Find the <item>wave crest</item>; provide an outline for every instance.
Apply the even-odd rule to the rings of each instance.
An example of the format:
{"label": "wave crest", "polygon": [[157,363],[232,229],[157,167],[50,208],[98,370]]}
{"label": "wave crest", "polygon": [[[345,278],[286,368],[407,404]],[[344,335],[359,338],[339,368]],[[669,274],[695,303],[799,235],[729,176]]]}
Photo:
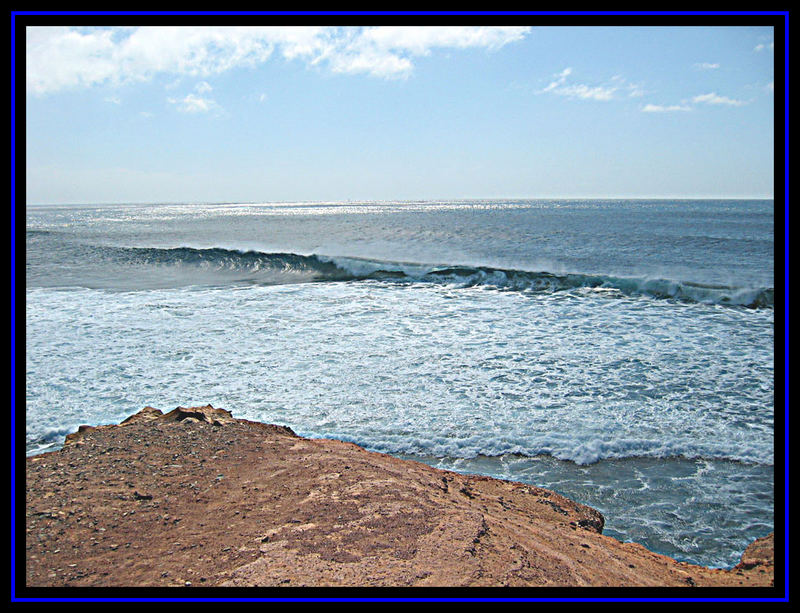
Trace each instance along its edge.
{"label": "wave crest", "polygon": [[321,281],[376,281],[410,283],[433,283],[469,287],[479,286],[532,293],[589,290],[602,291],[611,296],[646,296],[650,298],[753,308],[774,308],[774,289],[765,287],[752,288],[641,277],[626,277],[570,273],[566,274],[475,266],[452,265],[440,266],[351,258],[235,250],[216,247],[203,249],[187,247],[169,248],[115,248],[117,255],[130,264],[184,267],[196,272],[233,273],[236,281],[266,284]]}

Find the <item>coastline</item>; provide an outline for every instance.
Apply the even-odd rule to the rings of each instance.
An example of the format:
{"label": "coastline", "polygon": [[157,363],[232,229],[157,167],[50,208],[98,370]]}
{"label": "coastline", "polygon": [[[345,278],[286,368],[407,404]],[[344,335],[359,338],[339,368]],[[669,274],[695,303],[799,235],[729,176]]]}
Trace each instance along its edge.
{"label": "coastline", "polygon": [[456,473],[366,450],[354,444],[328,439],[304,439],[283,427],[234,418],[228,411],[207,406],[161,411],[148,407],[117,425],[85,427],[67,437],[63,449],[26,458],[26,583],[29,587],[50,586],[394,586],[537,586],[766,587],[774,584],[772,535],[754,541],[733,570],[711,569],[684,563],[602,534],[604,518],[598,511],[542,488],[493,478]]}

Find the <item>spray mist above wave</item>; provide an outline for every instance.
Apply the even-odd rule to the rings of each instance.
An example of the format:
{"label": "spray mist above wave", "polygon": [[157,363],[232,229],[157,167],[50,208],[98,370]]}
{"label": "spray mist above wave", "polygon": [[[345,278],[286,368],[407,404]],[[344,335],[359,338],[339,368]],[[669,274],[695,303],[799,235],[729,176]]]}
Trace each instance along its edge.
{"label": "spray mist above wave", "polygon": [[639,296],[688,302],[757,308],[773,308],[775,289],[762,287],[751,288],[644,277],[628,277],[571,273],[560,274],[479,266],[439,265],[371,260],[362,258],[335,257],[213,248],[200,249],[189,247],[164,248],[126,247],[106,247],[103,254],[126,264],[179,268],[194,276],[198,283],[203,283],[203,273],[209,274],[217,282],[226,275],[233,281],[266,284],[309,282],[374,280],[378,281],[412,283],[433,283],[469,287],[480,286],[533,293],[584,290],[604,291],[608,295]]}

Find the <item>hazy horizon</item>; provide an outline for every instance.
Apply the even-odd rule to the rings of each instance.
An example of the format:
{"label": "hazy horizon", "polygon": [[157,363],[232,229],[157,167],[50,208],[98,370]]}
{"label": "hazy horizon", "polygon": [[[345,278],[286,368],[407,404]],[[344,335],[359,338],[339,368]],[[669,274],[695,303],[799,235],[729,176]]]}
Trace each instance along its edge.
{"label": "hazy horizon", "polygon": [[224,200],[206,201],[121,201],[111,202],[107,201],[87,202],[27,202],[26,206],[36,207],[59,206],[128,206],[220,205],[262,205],[299,204],[341,204],[364,203],[412,203],[416,202],[437,203],[499,201],[508,202],[557,201],[657,201],[665,200],[684,201],[702,201],[739,200],[743,201],[774,200],[774,196],[670,196],[649,196],[627,197],[620,196],[574,197],[481,197],[447,198],[377,199],[299,200],[261,200],[239,201]]}

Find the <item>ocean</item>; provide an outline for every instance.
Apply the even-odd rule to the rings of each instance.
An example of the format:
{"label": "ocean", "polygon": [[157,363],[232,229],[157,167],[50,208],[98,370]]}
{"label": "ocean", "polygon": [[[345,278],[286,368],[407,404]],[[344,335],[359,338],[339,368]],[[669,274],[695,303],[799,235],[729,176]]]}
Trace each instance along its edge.
{"label": "ocean", "polygon": [[470,200],[448,201],[32,206],[26,209],[26,439],[28,456],[55,449],[81,424],[116,423],[147,405],[163,409],[209,403],[232,411],[235,417],[286,425],[302,436],[342,439],[378,451],[448,469],[536,484],[594,507],[606,516],[605,534],[687,562],[729,569],[751,541],[774,530],[774,213],[772,200]]}

